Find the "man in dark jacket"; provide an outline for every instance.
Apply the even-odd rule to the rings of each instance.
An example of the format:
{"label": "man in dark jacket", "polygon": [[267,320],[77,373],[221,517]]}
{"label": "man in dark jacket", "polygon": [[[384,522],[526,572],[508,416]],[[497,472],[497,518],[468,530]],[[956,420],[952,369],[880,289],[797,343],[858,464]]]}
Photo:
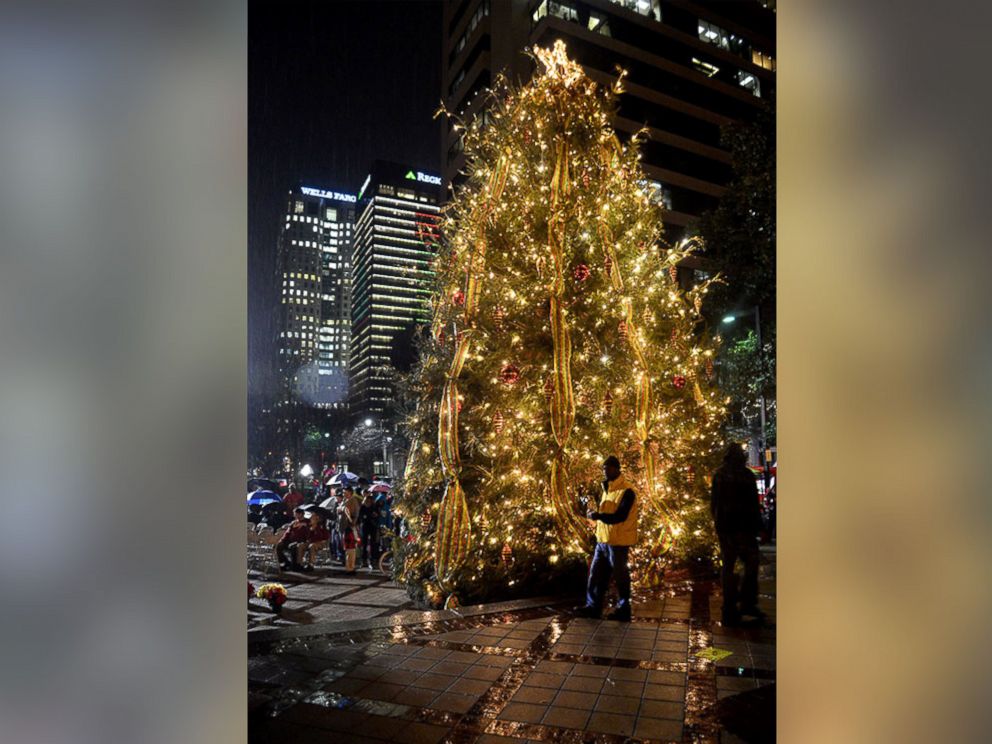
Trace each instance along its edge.
{"label": "man in dark jacket", "polygon": [[[757,538],[762,526],[758,494],[755,476],[746,466],[746,455],[738,444],[731,444],[725,455],[723,463],[713,476],[711,495],[711,509],[720,545],[722,567],[721,574],[723,595],[722,622],[726,625],[738,624],[742,614],[761,618],[763,614],[757,607],[757,577],[759,558]],[[734,569],[738,557],[744,563],[744,575],[739,597],[740,605],[738,610],[738,584]]]}

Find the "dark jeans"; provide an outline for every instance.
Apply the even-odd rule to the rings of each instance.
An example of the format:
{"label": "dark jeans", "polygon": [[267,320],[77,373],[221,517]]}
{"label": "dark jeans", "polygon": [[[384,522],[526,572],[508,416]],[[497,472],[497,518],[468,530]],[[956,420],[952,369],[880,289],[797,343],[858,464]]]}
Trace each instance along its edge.
{"label": "dark jeans", "polygon": [[[307,542],[295,542],[293,543],[283,543],[277,544],[276,551],[280,563],[284,563],[297,564],[297,547],[302,546],[305,550]],[[285,557],[287,552],[289,553],[289,558]]]}
{"label": "dark jeans", "polygon": [[[739,599],[742,609],[756,608],[757,602],[759,552],[756,535],[747,533],[725,533],[719,535],[722,565],[721,574],[724,613],[732,614],[736,612],[736,604]],[[738,558],[744,565],[744,575],[742,585],[738,593],[738,581],[734,571]]]}
{"label": "dark jeans", "polygon": [[362,525],[362,563],[366,565],[377,566],[380,552],[378,525]]}
{"label": "dark jeans", "polygon": [[628,567],[629,546],[615,546],[604,543],[597,543],[593,556],[588,578],[586,606],[601,611],[611,575],[615,581],[619,597],[617,609],[630,609],[630,597],[631,585]]}

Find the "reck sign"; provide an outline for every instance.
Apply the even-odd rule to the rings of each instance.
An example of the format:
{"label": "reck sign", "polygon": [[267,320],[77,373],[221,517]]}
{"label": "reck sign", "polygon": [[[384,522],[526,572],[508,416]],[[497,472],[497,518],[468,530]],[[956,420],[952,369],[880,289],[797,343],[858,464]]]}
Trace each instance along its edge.
{"label": "reck sign", "polygon": [[428,183],[434,185],[441,185],[441,180],[440,176],[433,176],[419,171],[415,172],[411,170],[406,174],[405,178],[411,180]]}

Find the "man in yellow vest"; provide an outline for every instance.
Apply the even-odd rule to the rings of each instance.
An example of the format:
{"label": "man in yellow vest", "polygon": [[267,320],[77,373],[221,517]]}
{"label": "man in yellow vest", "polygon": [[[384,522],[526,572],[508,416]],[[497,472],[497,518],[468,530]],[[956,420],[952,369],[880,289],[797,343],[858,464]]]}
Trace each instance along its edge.
{"label": "man in yellow vest", "polygon": [[577,613],[586,617],[600,618],[605,594],[612,576],[616,583],[619,599],[614,611],[607,619],[627,622],[631,621],[630,589],[631,585],[628,564],[629,548],[637,542],[638,505],[633,487],[622,477],[619,459],[611,454],[604,462],[603,468],[605,477],[602,496],[597,510],[587,511],[587,518],[596,522],[596,545],[588,577],[586,604],[577,609]]}

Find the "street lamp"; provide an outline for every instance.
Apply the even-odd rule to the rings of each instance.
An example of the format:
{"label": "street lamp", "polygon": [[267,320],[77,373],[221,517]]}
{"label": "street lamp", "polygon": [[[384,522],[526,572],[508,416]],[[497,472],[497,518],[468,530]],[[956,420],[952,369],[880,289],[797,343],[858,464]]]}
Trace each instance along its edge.
{"label": "street lamp", "polygon": [[[383,477],[387,477],[390,475],[389,470],[389,464],[387,450],[387,443],[392,441],[391,437],[385,437],[384,423],[380,420],[378,430],[382,445]],[[375,422],[370,418],[365,418],[365,426],[371,428]]]}
{"label": "street lamp", "polygon": [[[760,455],[762,462],[764,490],[767,494],[769,485],[769,469],[767,449],[766,426],[766,403],[762,388],[760,395]],[[760,308],[756,305],[752,309],[754,315],[758,352],[759,363],[763,356],[763,350],[760,319]],[[721,320],[725,324],[731,324],[738,318],[733,314],[728,314]]]}

